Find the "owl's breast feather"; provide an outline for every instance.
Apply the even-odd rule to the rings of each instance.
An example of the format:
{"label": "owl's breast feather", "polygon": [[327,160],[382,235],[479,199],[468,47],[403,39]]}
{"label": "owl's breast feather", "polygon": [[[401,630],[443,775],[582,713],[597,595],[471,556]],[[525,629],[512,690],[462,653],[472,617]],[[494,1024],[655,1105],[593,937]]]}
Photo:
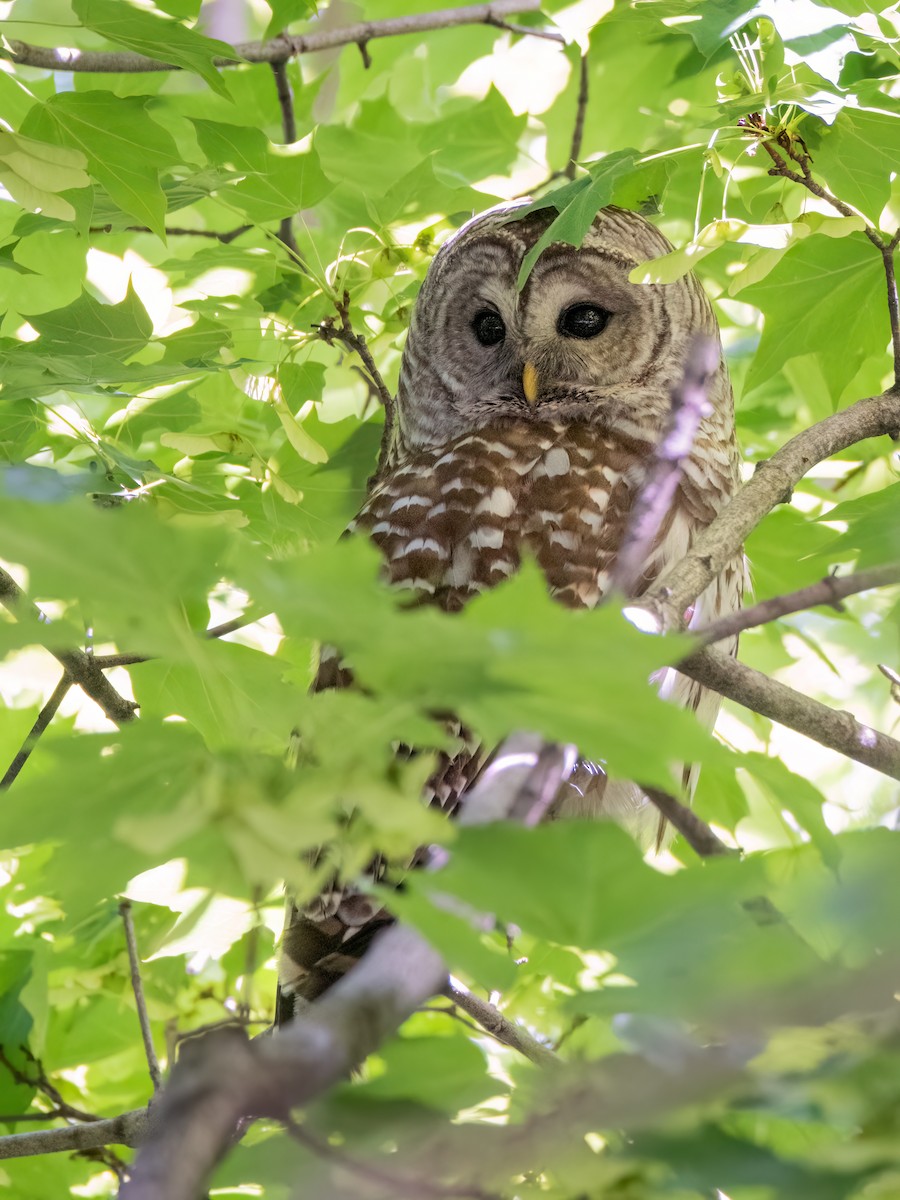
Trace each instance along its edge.
{"label": "owl's breast feather", "polygon": [[418,450],[398,465],[378,484],[353,526],[367,532],[385,556],[387,578],[396,587],[413,589],[449,610],[459,609],[470,597],[505,580],[517,571],[524,550],[534,555],[554,596],[571,607],[595,606],[603,595],[650,447],[588,425],[504,422],[458,438],[444,447]]}

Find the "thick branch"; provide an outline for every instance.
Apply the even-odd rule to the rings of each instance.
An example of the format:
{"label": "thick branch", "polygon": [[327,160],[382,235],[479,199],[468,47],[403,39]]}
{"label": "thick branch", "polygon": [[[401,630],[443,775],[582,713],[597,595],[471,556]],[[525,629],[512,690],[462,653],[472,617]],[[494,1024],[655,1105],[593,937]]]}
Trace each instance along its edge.
{"label": "thick branch", "polygon": [[849,713],[832,709],[714,649],[707,648],[692,655],[678,664],[678,670],[701,684],[742,705],[806,736],[820,744],[894,779],[900,780],[900,742],[861,724]]}
{"label": "thick branch", "polygon": [[285,1028],[251,1044],[243,1034],[229,1029],[188,1044],[154,1110],[149,1131],[130,1180],[120,1192],[122,1200],[196,1200],[210,1172],[226,1151],[240,1117],[251,1115],[287,1116],[292,1108],[303,1105],[348,1074],[426,1000],[444,990],[447,970],[437,953],[414,931],[396,925],[378,936],[362,960],[321,999]]}
{"label": "thick branch", "polygon": [[706,644],[711,644],[794,613],[825,605],[839,609],[844,598],[872,589],[900,583],[900,562],[843,576],[828,576],[814,584],[761,602],[751,607],[723,617],[696,631]]}
{"label": "thick branch", "polygon": [[[323,30],[296,36],[282,35],[266,42],[243,43],[234,47],[233,57],[215,59],[216,66],[228,67],[246,63],[280,63],[299,55],[327,50],[351,44],[361,45],[378,38],[420,33],[464,25],[483,24],[503,27],[505,17],[540,10],[539,0],[494,0],[494,3],[467,6],[356,24],[341,29]],[[6,42],[6,56],[17,64],[52,70],[98,73],[124,73],[169,71],[181,68],[140,54],[122,51],[102,52],[40,47],[9,38]],[[521,32],[535,33],[522,27]]]}
{"label": "thick branch", "polygon": [[789,500],[794,486],[816,464],[865,439],[897,433],[900,429],[900,391],[891,390],[879,396],[864,399],[812,426],[792,439],[769,459],[759,464],[752,479],[747,482],[706,530],[697,537],[688,553],[656,582],[637,605],[656,614],[662,628],[681,628],[685,611],[716,576],[739,552],[747,536],[774,507]]}

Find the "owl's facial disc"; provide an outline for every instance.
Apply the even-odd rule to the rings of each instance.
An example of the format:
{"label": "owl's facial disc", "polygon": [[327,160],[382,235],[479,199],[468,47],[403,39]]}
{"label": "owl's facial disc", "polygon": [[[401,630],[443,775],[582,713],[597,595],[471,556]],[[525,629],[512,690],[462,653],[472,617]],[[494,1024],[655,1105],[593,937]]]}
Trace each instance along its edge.
{"label": "owl's facial disc", "polygon": [[672,247],[654,227],[636,214],[612,208],[601,211],[580,248],[554,242],[541,253],[521,292],[517,280],[522,261],[555,215],[546,210],[511,221],[509,211],[482,214],[447,242],[433,262],[418,301],[401,372],[398,409],[403,438],[411,445],[435,444],[500,419],[590,421],[622,404],[651,418],[667,411],[690,341],[697,332],[716,332],[717,326],[706,295],[691,276],[667,285],[635,285],[628,278],[635,264],[667,252]]}

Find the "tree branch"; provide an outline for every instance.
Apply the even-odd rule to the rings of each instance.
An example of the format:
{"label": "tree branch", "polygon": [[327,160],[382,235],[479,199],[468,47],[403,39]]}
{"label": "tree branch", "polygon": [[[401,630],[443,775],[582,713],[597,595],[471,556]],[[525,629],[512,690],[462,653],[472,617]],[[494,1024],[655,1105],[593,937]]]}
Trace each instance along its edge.
{"label": "tree branch", "polygon": [[647,467],[645,476],[634,502],[623,538],[617,553],[609,590],[629,596],[633,596],[642,577],[652,550],[671,506],[681,475],[683,462],[689,457],[701,422],[711,411],[708,398],[709,381],[720,363],[720,349],[714,338],[696,337],[688,352],[682,379],[672,391],[671,407],[667,427]]}
{"label": "tree branch", "polygon": [[478,1025],[502,1044],[517,1051],[530,1061],[541,1066],[559,1065],[560,1060],[550,1047],[536,1040],[521,1026],[509,1020],[493,1005],[470,992],[451,985],[445,989],[445,993],[453,1003],[476,1021]]}
{"label": "tree branch", "polygon": [[[166,236],[190,236],[214,240],[226,245],[232,242],[241,235],[251,229],[253,225],[245,224],[228,231],[219,231],[181,227],[165,227]],[[92,226],[90,230],[91,234],[125,232],[132,232],[153,233],[149,226],[130,225],[119,231],[110,224],[102,226]]]}
{"label": "tree branch", "polygon": [[0,1160],[62,1152],[82,1152],[117,1143],[135,1148],[145,1139],[149,1116],[147,1109],[138,1109],[120,1115],[114,1118],[66,1126],[61,1128],[35,1131],[0,1137]]}
{"label": "tree branch", "polygon": [[[229,67],[247,63],[282,63],[298,55],[318,52],[352,44],[359,46],[378,38],[422,33],[435,30],[475,24],[496,25],[508,16],[540,10],[539,0],[494,0],[493,3],[467,6],[356,24],[341,29],[323,30],[297,36],[283,35],[265,42],[246,43],[235,46],[233,57],[214,59],[216,66]],[[124,51],[87,51],[42,47],[11,39],[5,41],[7,58],[16,64],[58,71],[98,73],[123,73],[173,71],[181,68],[141,54]],[[534,35],[540,32],[522,26],[521,32]]]}
{"label": "tree branch", "polygon": [[696,853],[701,857],[729,855],[736,852],[717,837],[708,824],[688,807],[666,792],[641,783],[641,789],[662,815],[684,838]]}
{"label": "tree branch", "polygon": [[129,961],[131,981],[148,1068],[154,1092],[158,1091],[163,1081],[153,1041],[143,988],[138,950],[130,900],[121,900],[119,906],[119,911],[123,922]]}
{"label": "tree branch", "polygon": [[694,653],[676,665],[680,672],[745,707],[805,735],[820,744],[894,779],[900,780],[900,742],[861,724],[849,713],[832,709],[757,671],[713,648],[707,648]]}
{"label": "tree branch", "polygon": [[[72,682],[81,687],[84,692],[100,706],[107,718],[115,723],[123,723],[134,718],[137,705],[121,696],[103,674],[93,657],[81,651],[58,651],[48,647],[51,653],[61,663]],[[43,613],[29,601],[12,576],[0,567],[0,602],[19,619],[47,624],[47,620]]]}
{"label": "tree branch", "polygon": [[228,1029],[187,1044],[154,1108],[147,1137],[138,1155],[130,1181],[122,1188],[120,1200],[196,1200],[214,1166],[228,1149],[238,1121],[249,1114],[286,1118],[292,1108],[305,1104],[344,1077],[425,1001],[445,988],[447,970],[438,954],[415,931],[396,925],[380,934],[360,962],[318,1001],[287,1026],[251,1044],[243,1033]]}
{"label": "tree branch", "polygon": [[826,605],[840,610],[845,598],[871,589],[900,584],[900,562],[843,576],[828,576],[816,583],[789,593],[774,597],[738,612],[723,617],[695,631],[705,644],[711,644],[794,613]]}
{"label": "tree branch", "polygon": [[683,628],[685,611],[728,563],[738,554],[747,536],[774,507],[789,500],[794,486],[814,465],[867,438],[894,434],[900,431],[900,390],[891,390],[881,395],[864,399],[812,426],[789,441],[768,460],[758,464],[754,475],[696,539],[687,554],[659,578],[636,605],[654,614],[661,629]]}
{"label": "tree branch", "polygon": [[[267,614],[250,613],[231,619],[216,626],[208,628],[203,635],[206,639],[218,639],[247,626],[254,624]],[[126,654],[94,655],[94,662],[102,669],[108,669],[112,667],[137,665],[152,660],[152,656]]]}

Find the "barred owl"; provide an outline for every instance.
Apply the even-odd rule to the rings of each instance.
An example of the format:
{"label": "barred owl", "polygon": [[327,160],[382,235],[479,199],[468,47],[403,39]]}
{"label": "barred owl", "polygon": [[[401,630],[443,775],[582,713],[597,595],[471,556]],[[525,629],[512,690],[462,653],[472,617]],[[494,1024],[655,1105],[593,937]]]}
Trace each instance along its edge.
{"label": "barred owl", "polygon": [[[452,611],[517,572],[523,553],[534,556],[553,596],[565,605],[593,607],[602,599],[646,464],[661,436],[691,343],[699,333],[719,337],[716,320],[705,292],[692,275],[666,285],[633,285],[628,274],[639,262],[667,253],[672,247],[652,225],[634,213],[611,207],[600,211],[580,248],[558,243],[544,249],[520,292],[516,284],[523,258],[547,228],[551,214],[493,211],[472,220],[444,245],[432,263],[417,302],[402,362],[394,428],[384,461],[354,527],[367,533],[383,553],[390,582]],[[730,381],[722,361],[710,387],[711,413],[705,417],[639,586],[639,592],[682,555],[731,495],[739,478]],[[649,807],[636,784],[612,779],[585,764],[572,778],[559,802],[563,814],[633,816]],[[702,594],[689,617],[695,626],[739,606],[742,565],[736,560]],[[670,669],[659,679],[659,690],[712,724],[719,699]],[[337,911],[324,917],[337,956],[359,923]],[[477,759],[463,754],[462,771],[434,782],[441,800],[471,777]],[[337,682],[341,672],[337,659],[323,662],[320,683]]]}

